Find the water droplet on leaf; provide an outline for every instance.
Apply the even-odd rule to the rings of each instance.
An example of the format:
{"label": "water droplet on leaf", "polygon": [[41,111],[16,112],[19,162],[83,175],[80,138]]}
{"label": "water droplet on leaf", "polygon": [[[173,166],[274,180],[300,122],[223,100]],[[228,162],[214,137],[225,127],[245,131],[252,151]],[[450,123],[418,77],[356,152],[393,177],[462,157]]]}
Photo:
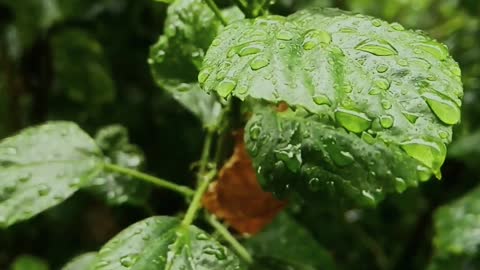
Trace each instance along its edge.
{"label": "water droplet on leaf", "polygon": [[389,115],[384,115],[380,117],[380,123],[383,128],[388,129],[392,127],[394,123],[394,120],[393,116]]}
{"label": "water droplet on leaf", "polygon": [[269,65],[269,60],[263,56],[257,56],[250,62],[250,66],[252,70],[258,70],[263,68]]}
{"label": "water droplet on leaf", "polygon": [[335,117],[338,122],[345,128],[350,131],[356,133],[360,133],[366,130],[370,127],[371,123],[371,119],[365,114],[361,112],[354,111],[341,108],[338,108],[335,112]]}
{"label": "water droplet on leaf", "polygon": [[397,53],[396,49],[389,43],[387,41],[383,40],[379,40],[367,39],[358,44],[355,48],[355,49],[373,54],[374,55],[381,56],[385,56],[396,55]]}
{"label": "water droplet on leaf", "polygon": [[441,96],[433,93],[424,93],[423,96],[430,108],[439,119],[446,124],[452,125],[458,123],[460,120],[460,114],[461,116],[460,110],[456,104],[446,97]]}
{"label": "water droplet on leaf", "polygon": [[330,99],[325,95],[323,94],[318,94],[314,96],[313,95],[313,100],[315,104],[320,105],[331,105]]}
{"label": "water droplet on leaf", "polygon": [[220,96],[225,98],[226,97],[234,90],[236,86],[236,82],[232,80],[228,79],[226,79],[221,82],[218,85],[216,90],[217,92]]}

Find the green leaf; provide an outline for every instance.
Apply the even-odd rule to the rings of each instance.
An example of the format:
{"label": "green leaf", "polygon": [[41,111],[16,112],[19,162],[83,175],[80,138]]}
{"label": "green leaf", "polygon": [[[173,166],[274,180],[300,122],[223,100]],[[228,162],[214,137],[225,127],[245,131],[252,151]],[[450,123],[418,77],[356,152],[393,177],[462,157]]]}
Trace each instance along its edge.
{"label": "green leaf", "polygon": [[120,269],[127,268],[132,270],[177,269],[220,270],[243,269],[237,257],[226,248],[210,238],[206,233],[194,226],[183,226],[178,219],[170,217],[155,216],[138,222],[132,225],[120,233],[106,244],[100,251],[97,258],[94,269],[96,270],[105,269]]}
{"label": "green leaf", "polygon": [[[259,263],[266,269],[286,269],[307,270],[324,269],[322,270],[334,269],[334,263],[330,254],[321,246],[314,239],[310,233],[287,214],[282,213],[262,232],[245,241],[245,245],[256,258],[261,259]],[[271,268],[276,264],[279,264],[275,268]],[[252,269],[258,269],[255,265]]]}
{"label": "green leaf", "polygon": [[92,269],[94,261],[95,261],[97,254],[97,252],[88,252],[75,257],[62,268],[62,270],[87,270]]}
{"label": "green leaf", "polygon": [[7,227],[17,222],[31,218],[39,213],[64,201],[80,188],[88,184],[101,170],[100,152],[93,140],[76,125],[68,122],[51,122],[40,126],[25,129],[15,136],[0,141],[0,227]]}
{"label": "green leaf", "polygon": [[27,255],[22,255],[15,260],[11,267],[11,270],[48,270],[49,268],[47,263],[43,260],[39,258],[33,256]]}
{"label": "green leaf", "polygon": [[[137,205],[143,205],[148,198],[152,186],[147,183],[133,179],[125,175],[122,175],[111,172],[103,172],[91,182],[91,186],[92,190],[104,197],[107,202],[112,205],[117,205],[125,203],[131,203]],[[127,168],[137,170],[144,166],[144,156],[141,150],[136,146],[129,143],[128,132],[126,128],[118,125],[112,125],[100,129],[95,136],[96,143],[100,148],[104,154],[106,163],[112,163]]]}
{"label": "green leaf", "polygon": [[[428,180],[433,172],[440,179],[440,168],[444,161],[446,153],[446,145],[451,141],[452,125],[459,122],[461,98],[463,94],[457,63],[449,56],[447,48],[419,32],[404,30],[400,24],[391,24],[366,16],[352,14],[333,9],[311,9],[296,13],[288,17],[270,16],[238,21],[228,26],[221,32],[208,51],[199,78],[203,89],[215,92],[224,98],[232,95],[242,99],[264,100],[272,104],[286,102],[292,110],[298,110],[300,114],[289,113],[285,116],[278,115],[279,121],[306,127],[301,131],[315,137],[309,142],[300,138],[302,133],[284,131],[284,138],[272,133],[282,132],[281,125],[274,119],[269,128],[256,128],[254,134],[247,134],[247,144],[262,178],[270,177],[273,171],[264,169],[278,167],[276,175],[287,169],[293,173],[311,171],[303,182],[315,181],[314,177],[323,183],[331,181],[348,186],[367,197],[375,197],[370,188],[364,191],[364,187],[378,187],[377,193],[394,190],[397,182],[402,185],[415,185],[420,180]],[[273,188],[264,181],[264,187],[286,191],[289,185]],[[256,118],[251,120],[250,128],[264,122]],[[344,173],[339,171],[346,165],[357,168]],[[252,137],[266,138],[272,135],[272,139],[253,142]],[[256,148],[264,148],[263,155],[255,155]],[[378,166],[384,162],[383,156],[387,157],[389,164]],[[337,141],[342,141],[343,146],[339,147]],[[321,136],[327,133],[331,136]]]}
{"label": "green leaf", "polygon": [[[168,7],[167,18],[165,24],[164,33],[150,51],[149,62],[154,79],[159,86],[173,94],[178,101],[199,118],[206,127],[217,125],[221,109],[221,104],[215,96],[206,94],[198,87],[197,76],[206,51],[222,26],[221,22],[216,18],[214,14],[202,0],[178,0]],[[224,17],[233,19],[241,18],[241,11],[233,8],[223,11]]]}
{"label": "green leaf", "polygon": [[480,224],[478,221],[480,218],[480,188],[479,186],[459,199],[438,209],[435,214],[434,219],[435,235],[434,240],[435,252],[437,256],[443,257],[451,255],[467,255],[471,256],[478,254],[480,245],[480,236],[478,232],[480,229]]}
{"label": "green leaf", "polygon": [[65,96],[71,101],[78,104],[87,105],[103,105],[113,101],[116,93],[115,86],[108,69],[101,44],[86,32],[81,30],[72,29],[58,33],[52,37],[53,66],[55,75],[53,90],[55,96]]}

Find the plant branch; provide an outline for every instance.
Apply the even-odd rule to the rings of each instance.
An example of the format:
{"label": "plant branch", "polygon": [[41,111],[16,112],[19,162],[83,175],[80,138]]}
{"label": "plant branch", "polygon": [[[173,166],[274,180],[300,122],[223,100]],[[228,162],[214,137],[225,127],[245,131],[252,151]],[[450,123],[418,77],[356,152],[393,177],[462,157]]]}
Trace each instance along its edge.
{"label": "plant branch", "polygon": [[216,219],[214,215],[208,215],[207,219],[211,226],[215,228],[218,233],[227,241],[240,257],[250,264],[254,261],[253,260],[250,254],[237,240],[228,230],[227,228]]}
{"label": "plant branch", "polygon": [[207,173],[208,168],[208,164],[210,156],[211,145],[214,133],[213,131],[209,130],[205,139],[200,162],[200,167],[198,175],[199,185],[195,192],[193,199],[188,208],[184,218],[182,222],[183,225],[190,225],[195,218],[197,212],[201,207],[201,199],[203,195],[207,189],[210,182],[216,175],[216,170],[212,170]]}
{"label": "plant branch", "polygon": [[252,18],[254,17],[252,13],[249,9],[247,3],[244,2],[244,0],[234,0],[235,5],[240,9],[247,19],[248,18]]}
{"label": "plant branch", "polygon": [[134,170],[113,164],[109,163],[105,163],[104,168],[110,171],[130,176],[137,179],[154,184],[154,185],[174,191],[187,197],[190,197],[194,195],[194,191],[186,186],[179,185],[163,179]]}
{"label": "plant branch", "polygon": [[215,0],[204,0],[204,1],[212,11],[215,15],[221,22],[225,27],[228,23],[224,17],[223,16],[220,9],[218,7],[214,1]]}

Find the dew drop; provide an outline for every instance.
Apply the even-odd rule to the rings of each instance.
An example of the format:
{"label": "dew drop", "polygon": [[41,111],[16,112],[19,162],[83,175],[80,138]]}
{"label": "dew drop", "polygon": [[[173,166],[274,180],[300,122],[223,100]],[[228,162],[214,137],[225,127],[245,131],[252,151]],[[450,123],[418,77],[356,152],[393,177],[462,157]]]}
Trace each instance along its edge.
{"label": "dew drop", "polygon": [[459,77],[461,76],[461,69],[456,65],[452,65],[450,68],[450,69],[454,75],[455,75]]}
{"label": "dew drop", "polygon": [[318,94],[314,96],[312,98],[315,104],[320,105],[331,105],[330,99],[325,95],[323,94]]}
{"label": "dew drop", "polygon": [[278,159],[284,162],[288,169],[293,172],[297,172],[300,168],[302,164],[301,148],[300,144],[296,145],[288,144],[287,146],[279,149],[274,150],[275,156]]}
{"label": "dew drop", "polygon": [[371,123],[371,119],[369,119],[367,115],[361,112],[354,111],[341,108],[338,108],[335,112],[335,117],[338,122],[345,128],[350,131],[356,133],[360,133],[366,130],[370,127]]}
{"label": "dew drop", "polygon": [[32,174],[30,173],[26,173],[24,174],[19,176],[18,179],[19,182],[24,183],[30,180],[32,176]]}
{"label": "dew drop", "polygon": [[381,103],[382,107],[386,110],[391,109],[392,107],[392,103],[390,101],[386,100],[382,100]]}
{"label": "dew drop", "polygon": [[316,191],[320,190],[320,183],[321,185],[320,179],[315,177],[316,178],[312,178],[308,181],[308,185],[310,190],[315,192]]}
{"label": "dew drop", "polygon": [[432,174],[431,169],[430,171],[427,167],[420,165],[418,165],[416,169],[417,171],[417,175],[420,181],[424,182],[429,180]]}
{"label": "dew drop", "polygon": [[363,132],[361,136],[362,139],[369,144],[372,145],[375,143],[375,139],[372,135],[367,132]]}
{"label": "dew drop", "polygon": [[431,54],[436,58],[439,60],[445,60],[448,56],[448,50],[445,45],[439,43],[432,40],[431,40],[420,43],[417,43],[412,46],[414,46],[421,49],[422,50]]}
{"label": "dew drop", "polygon": [[396,177],[395,180],[395,188],[397,192],[401,193],[405,191],[407,187],[405,180],[399,177]]}
{"label": "dew drop", "polygon": [[37,190],[38,195],[41,196],[45,196],[49,194],[51,190],[51,189],[48,185],[44,184],[43,184],[39,185],[39,186]]}
{"label": "dew drop", "polygon": [[453,125],[460,121],[460,110],[456,104],[446,97],[441,96],[433,93],[424,93],[422,96],[426,101],[430,108],[433,112],[440,120],[446,124]]}
{"label": "dew drop", "polygon": [[328,32],[317,30],[311,30],[306,33],[304,37],[304,41],[302,45],[305,50],[310,50],[314,48],[320,44],[320,43],[329,44],[330,44],[332,40],[331,36]]}
{"label": "dew drop", "polygon": [[381,56],[385,56],[396,55],[397,53],[396,49],[389,43],[387,41],[383,40],[378,40],[368,39],[359,43],[355,48],[355,49],[373,54],[374,55]]}
{"label": "dew drop", "polygon": [[354,158],[350,152],[344,151],[338,151],[332,147],[329,147],[330,151],[329,152],[330,156],[335,164],[338,166],[343,167],[347,166],[353,163],[354,162]]}
{"label": "dew drop", "polygon": [[257,56],[250,62],[250,66],[252,70],[258,70],[263,68],[269,65],[269,60],[263,56]]}
{"label": "dew drop", "polygon": [[420,117],[417,114],[406,111],[402,111],[402,113],[407,119],[410,123],[415,124],[417,120]]}
{"label": "dew drop", "polygon": [[436,172],[440,167],[443,163],[446,155],[446,148],[444,144],[426,140],[417,138],[419,139],[413,139],[402,143],[401,146],[404,151],[410,156],[415,159],[419,161]]}
{"label": "dew drop", "polygon": [[362,190],[362,196],[364,196],[367,200],[369,204],[374,205],[376,201],[374,196],[368,191],[364,190]]}
{"label": "dew drop", "polygon": [[139,257],[138,254],[134,253],[133,254],[129,254],[121,257],[120,260],[120,264],[125,267],[128,268],[129,268],[135,264]]}
{"label": "dew drop", "polygon": [[258,125],[253,125],[249,130],[250,134],[249,134],[251,139],[253,140],[257,140],[259,137],[261,131],[261,127]]}
{"label": "dew drop", "polygon": [[293,39],[293,34],[289,31],[283,30],[281,30],[277,33],[276,38],[280,40],[288,41]]}
{"label": "dew drop", "polygon": [[209,238],[207,234],[203,233],[199,233],[196,235],[196,239],[199,240],[208,240]]}
{"label": "dew drop", "polygon": [[393,30],[399,31],[403,31],[405,28],[400,24],[395,22],[390,25]]}
{"label": "dew drop", "polygon": [[397,63],[401,66],[408,66],[408,61],[404,59],[399,59]]}
{"label": "dew drop", "polygon": [[198,77],[199,84],[200,82],[201,84],[205,83],[208,78],[209,77],[211,73],[209,69],[203,69],[199,72]]}
{"label": "dew drop", "polygon": [[376,72],[382,73],[386,72],[388,70],[388,66],[383,64],[379,64],[381,65],[378,65],[376,69],[378,71]]}
{"label": "dew drop", "polygon": [[372,20],[372,25],[376,27],[380,27],[381,25],[381,21],[379,19],[376,19]]}
{"label": "dew drop", "polygon": [[216,89],[216,90],[220,96],[225,98],[234,90],[236,86],[236,82],[232,80],[228,79],[226,79],[221,82],[218,85]]}
{"label": "dew drop", "polygon": [[238,51],[238,55],[242,57],[244,56],[256,54],[264,50],[264,46],[260,44],[251,44],[242,48]]}
{"label": "dew drop", "polygon": [[448,132],[442,130],[438,132],[438,133],[440,137],[440,138],[445,139],[447,139],[449,136]]}
{"label": "dew drop", "polygon": [[375,86],[382,90],[388,90],[390,87],[390,83],[387,79],[383,78],[379,78],[375,80],[374,83]]}
{"label": "dew drop", "polygon": [[380,117],[380,123],[383,128],[388,129],[392,127],[394,123],[394,120],[393,116],[389,115],[384,115]]}

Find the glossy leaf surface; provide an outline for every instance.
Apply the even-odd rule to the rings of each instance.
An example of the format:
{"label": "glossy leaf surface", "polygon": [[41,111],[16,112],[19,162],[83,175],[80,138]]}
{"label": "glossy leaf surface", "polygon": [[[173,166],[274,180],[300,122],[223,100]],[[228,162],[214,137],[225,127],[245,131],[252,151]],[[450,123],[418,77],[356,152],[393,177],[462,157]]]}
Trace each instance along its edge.
{"label": "glossy leaf surface", "polygon": [[163,269],[167,270],[180,269],[211,270],[224,270],[243,269],[237,257],[227,249],[211,238],[203,231],[193,226],[183,226],[178,219],[170,217],[165,217],[157,216],[140,221],[132,225],[123,231],[106,244],[100,251],[94,266],[95,270],[121,269],[142,270],[150,270]]}
{"label": "glossy leaf surface", "polygon": [[43,125],[26,129],[14,136],[0,141],[0,227],[7,227],[17,222],[30,218],[43,211],[62,202],[80,188],[88,184],[101,169],[100,152],[93,140],[76,125],[68,122],[52,122]]}
{"label": "glossy leaf surface", "polygon": [[[206,51],[222,26],[220,21],[216,18],[213,12],[200,0],[178,0],[169,6],[164,32],[155,45],[151,47],[149,62],[154,79],[159,86],[172,93],[175,99],[183,105],[200,119],[204,125],[209,126],[216,124],[221,109],[221,105],[215,96],[206,94],[198,87],[197,76]],[[240,11],[236,9],[229,9],[224,11],[225,17],[233,19],[242,17]]]}
{"label": "glossy leaf surface", "polygon": [[95,261],[97,254],[96,252],[89,252],[77,256],[74,258],[63,267],[62,270],[88,270],[92,269],[94,261]]}
{"label": "glossy leaf surface", "polygon": [[[296,13],[288,17],[270,16],[236,22],[225,28],[213,43],[206,56],[199,80],[205,90],[215,92],[223,97],[234,96],[244,99],[264,100],[270,103],[285,102],[292,109],[306,109],[303,118],[311,116],[313,126],[334,129],[329,138],[313,138],[318,148],[341,139],[343,133],[347,131],[351,148],[366,148],[371,152],[382,146],[390,158],[391,165],[399,170],[412,170],[407,178],[401,173],[385,170],[381,176],[368,176],[375,182],[390,181],[386,185],[394,186],[397,178],[404,182],[414,184],[420,180],[428,180],[433,173],[440,179],[440,168],[446,156],[446,145],[451,139],[451,125],[460,122],[460,106],[463,93],[458,65],[449,55],[445,46],[418,32],[407,30],[397,23],[392,24],[367,16],[352,14],[332,9],[311,9]],[[297,163],[293,160],[284,164],[292,172],[305,168],[303,161],[304,141],[297,136],[295,144],[286,142],[291,138],[282,138],[285,144],[274,146],[281,152],[282,147],[297,147],[298,149],[283,149],[287,155],[282,159],[282,153],[264,152],[274,158],[259,157],[254,161],[257,168],[273,167],[284,159],[292,159],[291,154],[296,155]],[[312,165],[330,173],[336,179],[339,175],[334,171],[353,162],[365,175],[373,158],[365,155],[359,156],[339,152],[347,157],[337,158],[350,160],[342,161],[333,168],[322,168],[325,158],[318,157]],[[271,130],[262,128],[247,136],[247,142],[253,137],[270,136]],[[256,151],[250,147],[270,147],[260,143],[250,143],[249,148],[254,157]],[[355,182],[355,180],[342,177],[342,181]],[[354,151],[348,146],[343,151]],[[265,171],[261,175],[266,176],[269,172]]]}

